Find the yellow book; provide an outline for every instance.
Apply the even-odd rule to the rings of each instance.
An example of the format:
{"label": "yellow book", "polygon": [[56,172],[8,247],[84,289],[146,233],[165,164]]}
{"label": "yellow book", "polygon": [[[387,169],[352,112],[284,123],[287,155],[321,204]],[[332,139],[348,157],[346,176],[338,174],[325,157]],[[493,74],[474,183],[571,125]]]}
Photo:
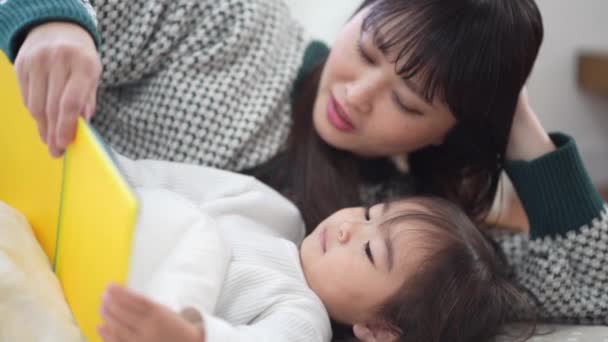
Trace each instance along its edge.
{"label": "yellow book", "polygon": [[35,123],[22,103],[12,65],[0,52],[0,185],[0,199],[23,213],[30,223],[39,242],[48,256],[62,286],[66,298],[76,320],[88,341],[100,341],[95,328],[101,321],[98,311],[103,290],[109,282],[126,283],[132,236],[137,216],[137,199],[113,161],[109,152],[89,125],[80,118],[75,141],[68,148],[62,159],[52,159],[40,138]]}

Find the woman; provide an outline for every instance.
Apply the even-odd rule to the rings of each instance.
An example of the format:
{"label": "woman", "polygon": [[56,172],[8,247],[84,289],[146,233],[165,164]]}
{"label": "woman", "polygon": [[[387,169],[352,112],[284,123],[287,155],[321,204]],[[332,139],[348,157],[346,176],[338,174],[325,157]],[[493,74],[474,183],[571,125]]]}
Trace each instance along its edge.
{"label": "woman", "polygon": [[[278,0],[205,2],[188,0],[176,1],[97,2],[99,30],[80,2],[74,0],[57,2],[9,1],[1,9],[8,24],[2,39],[7,55],[14,57],[23,97],[53,155],[58,156],[73,138],[76,116],[93,117],[93,124],[118,152],[134,158],[150,158],[197,163],[234,171],[252,173],[296,201],[310,228],[338,208],[359,204],[359,187],[365,188],[367,202],[384,198],[389,193],[432,193],[446,197],[461,205],[469,215],[480,219],[494,199],[517,97],[531,69],[542,38],[542,22],[534,1],[366,1],[340,34],[325,64],[326,48],[318,43],[310,43],[301,28],[289,17],[287,7]],[[410,173],[399,172],[390,160],[409,159]],[[98,44],[104,71],[98,84],[100,66],[94,41]],[[44,18],[78,23],[55,22],[39,25]],[[322,196],[310,184],[328,189]]]}

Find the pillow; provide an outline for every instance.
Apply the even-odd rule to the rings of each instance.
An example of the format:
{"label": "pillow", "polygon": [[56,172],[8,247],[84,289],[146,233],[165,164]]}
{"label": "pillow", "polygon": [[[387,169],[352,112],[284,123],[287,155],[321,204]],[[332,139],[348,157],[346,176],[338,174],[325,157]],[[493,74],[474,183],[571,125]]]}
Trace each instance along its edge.
{"label": "pillow", "polygon": [[41,342],[61,342],[84,341],[80,331],[75,322],[65,299],[59,282],[52,270],[50,263],[37,241],[27,221],[19,212],[0,201],[0,341]]}

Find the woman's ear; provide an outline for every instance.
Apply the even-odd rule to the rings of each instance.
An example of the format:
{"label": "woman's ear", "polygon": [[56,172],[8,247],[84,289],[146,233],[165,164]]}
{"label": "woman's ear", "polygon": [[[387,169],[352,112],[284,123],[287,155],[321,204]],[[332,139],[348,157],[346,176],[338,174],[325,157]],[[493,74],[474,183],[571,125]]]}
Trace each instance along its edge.
{"label": "woman's ear", "polygon": [[353,332],[356,338],[363,342],[394,342],[398,340],[399,334],[394,331],[390,329],[384,324],[364,324],[355,324],[353,327]]}

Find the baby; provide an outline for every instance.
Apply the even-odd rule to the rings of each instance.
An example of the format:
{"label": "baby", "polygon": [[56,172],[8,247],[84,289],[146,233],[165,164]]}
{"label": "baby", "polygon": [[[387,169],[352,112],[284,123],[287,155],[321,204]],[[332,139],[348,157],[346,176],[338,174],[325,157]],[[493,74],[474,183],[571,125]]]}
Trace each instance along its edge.
{"label": "baby", "polygon": [[[105,323],[99,327],[99,333],[106,342],[121,341],[330,341],[333,327],[345,326],[361,341],[394,341],[405,335],[426,337],[434,335],[432,328],[436,322],[455,335],[489,337],[503,324],[508,308],[523,301],[505,275],[502,259],[490,242],[458,208],[438,198],[417,197],[363,207],[343,209],[328,217],[296,248],[301,224],[294,228],[264,229],[265,224],[247,224],[260,220],[264,205],[273,202],[267,223],[272,227],[274,214],[280,220],[282,213],[293,209],[288,201],[251,178],[213,169],[160,162],[136,162],[120,160],[142,199],[143,215],[164,212],[165,220],[176,212],[170,208],[190,207],[200,211],[202,219],[194,232],[217,229],[230,252],[221,253],[216,240],[195,239],[192,234],[175,249],[178,253],[190,248],[204,250],[206,244],[220,255],[228,255],[227,261],[213,260],[213,264],[225,264],[224,274],[211,289],[193,289],[202,295],[219,296],[208,304],[194,306],[169,300],[150,291],[133,291],[117,285],[110,285],[103,297],[101,311]],[[250,210],[245,219],[228,214],[228,201],[241,202],[241,212]],[[253,189],[266,196],[254,197],[257,207],[238,198],[250,196]],[[217,191],[221,184],[231,184],[228,191]],[[246,192],[235,191],[241,181]],[[171,227],[165,227],[167,235],[171,235]]]}

